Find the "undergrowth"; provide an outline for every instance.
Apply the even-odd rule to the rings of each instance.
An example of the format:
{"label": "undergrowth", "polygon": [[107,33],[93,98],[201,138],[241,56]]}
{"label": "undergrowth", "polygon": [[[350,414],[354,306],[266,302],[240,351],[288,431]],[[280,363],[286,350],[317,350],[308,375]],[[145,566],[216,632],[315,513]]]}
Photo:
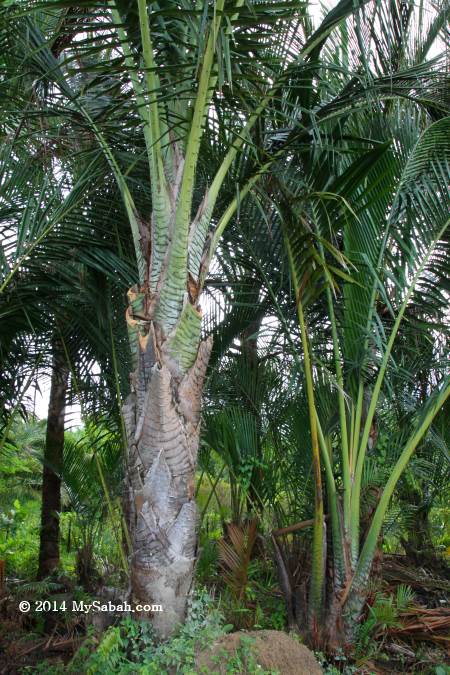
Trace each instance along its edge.
{"label": "undergrowth", "polygon": [[51,666],[43,662],[37,669],[27,670],[33,674],[42,673],[49,675],[109,675],[114,673],[122,675],[132,674],[141,675],[164,675],[175,672],[187,675],[195,673],[194,666],[196,652],[208,646],[213,641],[230,630],[231,626],[224,625],[223,615],[212,605],[212,601],[206,590],[199,590],[190,602],[187,620],[175,637],[166,643],[158,644],[150,622],[138,622],[129,617],[123,619],[116,625],[109,628],[103,635],[99,643],[94,634],[90,634],[67,666]]}

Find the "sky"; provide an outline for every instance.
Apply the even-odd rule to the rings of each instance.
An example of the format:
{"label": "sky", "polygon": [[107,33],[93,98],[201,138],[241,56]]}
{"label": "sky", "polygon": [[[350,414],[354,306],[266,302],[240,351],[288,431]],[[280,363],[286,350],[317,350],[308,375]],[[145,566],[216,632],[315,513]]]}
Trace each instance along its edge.
{"label": "sky", "polygon": [[[34,398],[34,411],[38,418],[43,419],[47,417],[50,388],[50,378],[46,376],[39,377],[39,392],[33,385],[27,390],[27,395]],[[80,426],[82,425],[81,410],[79,404],[66,407],[65,424],[65,428],[69,429]]]}

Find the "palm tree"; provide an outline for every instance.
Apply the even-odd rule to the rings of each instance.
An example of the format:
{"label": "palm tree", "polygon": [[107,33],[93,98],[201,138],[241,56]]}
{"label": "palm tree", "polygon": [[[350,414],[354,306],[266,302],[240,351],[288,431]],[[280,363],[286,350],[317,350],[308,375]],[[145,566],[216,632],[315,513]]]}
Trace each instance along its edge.
{"label": "palm tree", "polygon": [[53,352],[52,375],[48,411],[42,484],[42,498],[40,540],[38,571],[38,578],[42,579],[59,567],[59,514],[61,510],[61,485],[59,475],[63,462],[65,410],[69,375],[64,353],[60,340],[54,338],[52,342]]}
{"label": "palm tree", "polygon": [[[134,600],[144,603],[159,602],[166,610],[154,617],[155,628],[161,637],[169,635],[184,616],[195,563],[197,518],[194,496],[194,478],[199,437],[201,392],[211,349],[211,340],[202,341],[200,295],[222,234],[262,177],[293,143],[309,145],[318,128],[327,128],[371,96],[418,96],[417,78],[426,76],[421,64],[393,79],[366,77],[358,64],[347,63],[345,71],[355,68],[354,77],[336,77],[340,91],[317,110],[313,89],[321,76],[320,53],[335,28],[354,11],[357,25],[366,19],[363,6],[375,3],[340,1],[315,32],[302,3],[245,3],[241,0],[191,3],[168,1],[154,3],[138,0],[136,9],[118,0],[103,5],[84,3],[82,13],[54,3],[44,12],[34,3],[3,7],[1,38],[6,75],[21,70],[25,95],[18,87],[14,102],[28,119],[30,83],[40,83],[31,105],[35,119],[63,119],[63,135],[78,141],[78,157],[102,155],[117,183],[130,224],[139,277],[128,293],[127,323],[132,357],[131,390],[123,409],[128,445],[128,512],[132,546],[131,581]],[[132,175],[139,158],[129,147],[142,129],[148,165],[151,199]],[[54,125],[48,123],[38,134],[61,147]],[[99,150],[94,154],[90,141],[95,138]],[[286,119],[294,124],[286,134]]]}
{"label": "palm tree", "polygon": [[[285,224],[285,237],[298,311],[311,421],[311,435],[314,439],[316,496],[312,582],[309,597],[309,629],[313,642],[324,642],[334,648],[351,643],[364,602],[374,552],[395,486],[416,446],[422,441],[449,394],[448,382],[443,375],[441,352],[434,346],[428,366],[434,372],[422,397],[417,397],[418,364],[413,362],[408,369],[395,366],[406,328],[410,323],[429,342],[432,327],[446,335],[445,318],[447,300],[442,290],[448,270],[447,236],[448,172],[448,119],[440,119],[448,110],[444,90],[445,74],[436,60],[425,77],[414,106],[377,100],[362,113],[355,110],[346,121],[319,129],[316,146],[290,146],[295,158],[288,169],[282,162],[262,186],[260,212],[265,213],[271,235],[277,228],[277,215],[267,197],[273,195]],[[369,78],[400,80],[399,66],[405,73],[425,55],[445,23],[441,12],[431,21],[430,30],[411,44],[415,15],[407,15],[397,33],[397,44],[389,43],[386,17],[379,17],[383,29],[379,35],[373,27],[369,33],[378,54],[366,73]],[[391,447],[387,486],[370,515],[363,501],[366,478],[381,443],[375,444],[382,421],[390,419]],[[400,434],[388,413],[394,380],[400,379],[404,390],[406,375],[412,392]],[[331,107],[327,100],[336,86],[341,91],[341,77],[329,72],[315,92],[316,116]],[[328,502],[332,538],[326,547],[324,512]],[[334,569],[334,587],[326,586],[326,564]],[[368,152],[362,152],[355,139],[366,139]],[[393,4],[391,24],[400,19]],[[442,199],[443,208],[433,202],[435,193]],[[277,272],[267,275],[277,285]],[[361,59],[371,53],[370,41]],[[292,314],[279,315],[286,324]],[[333,60],[341,48],[336,42]],[[439,120],[425,132],[432,119]],[[386,443],[386,427],[380,437]],[[297,618],[301,624],[302,612],[300,607]],[[276,198],[277,187],[284,198]],[[373,377],[381,362],[378,378]],[[435,428],[430,436],[439,438]]]}
{"label": "palm tree", "polygon": [[[61,176],[55,171],[43,174],[41,157],[27,158],[30,149],[23,137],[29,135],[21,130],[10,145],[6,142],[0,159],[3,211],[2,216],[3,252],[2,261],[3,291],[0,298],[1,333],[2,391],[5,398],[2,411],[6,427],[2,444],[20,406],[27,413],[27,389],[33,380],[37,384],[44,373],[49,373],[51,382],[43,460],[42,503],[38,577],[43,578],[57,568],[59,563],[59,513],[61,509],[61,473],[63,469],[64,413],[66,404],[73,396],[76,381],[81,382],[85,404],[89,409],[89,371],[94,360],[109,385],[105,390],[104,401],[108,390],[117,394],[113,371],[111,378],[111,356],[113,335],[108,324],[117,305],[118,294],[131,282],[134,270],[127,262],[123,245],[120,259],[114,252],[118,242],[105,237],[105,230],[98,207],[103,197],[112,210],[117,207],[107,187],[102,186],[103,194],[98,190],[95,207],[86,188],[86,178],[66,162]],[[116,224],[120,230],[120,213]],[[80,211],[74,218],[74,208]],[[18,349],[24,350],[18,359]]]}
{"label": "palm tree", "polygon": [[[307,215],[299,217],[297,207],[287,215],[286,241],[301,330],[305,382],[308,398],[316,490],[312,575],[309,603],[310,629],[316,641],[325,639],[333,647],[350,644],[366,597],[368,579],[384,519],[397,483],[414,451],[421,442],[450,394],[450,382],[443,369],[440,354],[433,355],[434,379],[427,388],[426,401],[414,397],[414,411],[408,418],[409,428],[391,432],[391,451],[396,458],[365,532],[361,532],[362,493],[364,471],[376,449],[384,412],[389,407],[389,378],[400,375],[412,381],[416,371],[397,368],[391,356],[406,319],[413,298],[431,286],[439,288],[448,271],[448,196],[449,118],[443,118],[425,129],[417,142],[402,146],[400,153],[383,152],[378,160],[372,157],[365,187],[356,182],[355,165],[346,170],[354,175],[349,193],[345,187],[345,171],[331,191],[346,200],[352,196],[349,207],[353,214],[330,210],[321,203],[329,195],[316,192]],[[315,250],[314,277],[317,291],[324,290],[328,310],[326,335],[321,345],[308,327],[308,306],[315,294],[308,293],[307,280],[311,273],[305,266],[305,259],[311,255],[311,245]],[[440,292],[428,297],[419,330],[431,332],[434,322],[445,322],[445,299]],[[329,510],[332,545],[333,587],[325,589],[326,546],[324,512],[326,502]],[[322,238],[332,220],[342,229],[341,235],[335,231],[341,250],[334,249]],[[398,126],[393,135],[405,142],[401,129],[412,112],[407,108],[398,112]],[[377,198],[373,194],[372,180],[384,174],[385,189]],[[336,405],[321,404],[320,399],[329,389],[331,379]],[[328,605],[325,634],[323,630],[324,603]],[[339,270],[334,267],[337,258],[344,267]],[[442,203],[436,205],[435,194],[442,196]],[[298,225],[307,219],[308,231]],[[335,273],[346,276],[339,283]],[[324,483],[322,487],[322,465],[324,469]]]}

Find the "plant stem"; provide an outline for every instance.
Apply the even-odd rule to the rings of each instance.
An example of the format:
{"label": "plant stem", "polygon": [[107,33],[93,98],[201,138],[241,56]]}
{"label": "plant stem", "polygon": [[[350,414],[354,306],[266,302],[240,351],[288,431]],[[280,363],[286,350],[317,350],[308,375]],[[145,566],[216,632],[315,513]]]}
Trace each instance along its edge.
{"label": "plant stem", "polygon": [[310,426],[312,451],[312,459],[315,489],[315,504],[313,538],[313,548],[310,597],[309,602],[309,618],[310,626],[313,631],[318,628],[322,606],[325,564],[323,552],[324,542],[324,514],[320,456],[318,436],[318,416],[315,404],[313,378],[307,330],[300,294],[300,289],[290,243],[285,233],[285,241],[294,288],[303,350],[303,361],[306,385]]}

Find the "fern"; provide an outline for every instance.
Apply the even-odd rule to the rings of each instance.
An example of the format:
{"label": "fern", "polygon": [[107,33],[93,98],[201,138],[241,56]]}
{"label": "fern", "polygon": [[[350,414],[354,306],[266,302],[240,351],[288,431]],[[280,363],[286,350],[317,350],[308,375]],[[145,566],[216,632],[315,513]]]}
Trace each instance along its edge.
{"label": "fern", "polygon": [[[357,651],[366,656],[374,650],[380,649],[384,638],[390,629],[402,628],[401,615],[410,608],[414,600],[414,593],[409,586],[402,584],[397,587],[395,595],[386,595],[380,592],[375,595],[374,603],[368,608],[369,614],[367,618],[361,625],[358,632],[357,641]],[[380,643],[375,642],[381,638]]]}
{"label": "fern", "polygon": [[111,627],[105,634],[96,651],[91,657],[87,665],[86,670],[87,675],[96,675],[99,673],[117,672],[117,667],[122,665],[123,657],[122,651],[123,643],[121,636],[120,628],[116,627]]}

